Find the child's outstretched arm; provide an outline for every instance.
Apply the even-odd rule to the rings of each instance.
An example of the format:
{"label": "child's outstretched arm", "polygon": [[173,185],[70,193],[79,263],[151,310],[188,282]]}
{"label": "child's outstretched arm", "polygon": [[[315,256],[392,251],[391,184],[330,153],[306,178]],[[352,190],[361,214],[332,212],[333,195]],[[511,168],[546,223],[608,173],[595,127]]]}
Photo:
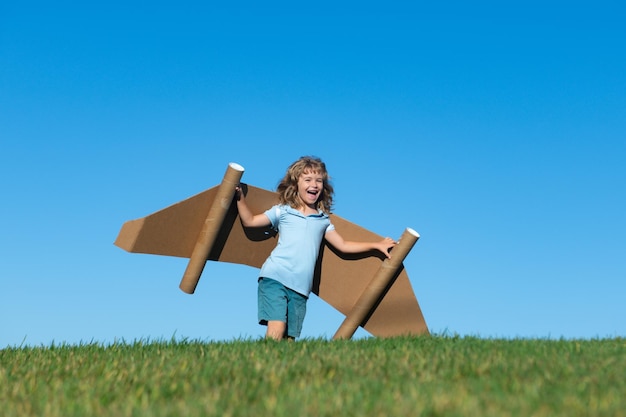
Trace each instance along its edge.
{"label": "child's outstretched arm", "polygon": [[253,214],[246,203],[245,196],[240,186],[238,186],[234,189],[236,190],[235,194],[237,202],[237,207],[243,226],[248,227],[262,227],[270,225],[271,223],[268,217],[263,213],[255,215]]}
{"label": "child's outstretched arm", "polygon": [[380,241],[376,242],[368,242],[346,241],[335,229],[326,233],[325,236],[326,241],[332,245],[336,249],[344,253],[357,253],[366,252],[372,250],[377,250],[383,253],[387,258],[391,258],[389,250],[395,246],[397,242],[391,238],[387,237]]}

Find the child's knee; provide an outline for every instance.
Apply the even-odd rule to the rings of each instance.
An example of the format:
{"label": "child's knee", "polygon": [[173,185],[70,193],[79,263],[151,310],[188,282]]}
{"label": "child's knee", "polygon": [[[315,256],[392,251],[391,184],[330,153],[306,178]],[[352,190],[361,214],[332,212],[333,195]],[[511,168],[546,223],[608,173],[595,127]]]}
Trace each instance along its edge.
{"label": "child's knee", "polygon": [[282,340],[285,336],[286,327],[286,323],[281,321],[276,321],[272,320],[267,322],[267,326],[266,337],[271,338],[275,340]]}

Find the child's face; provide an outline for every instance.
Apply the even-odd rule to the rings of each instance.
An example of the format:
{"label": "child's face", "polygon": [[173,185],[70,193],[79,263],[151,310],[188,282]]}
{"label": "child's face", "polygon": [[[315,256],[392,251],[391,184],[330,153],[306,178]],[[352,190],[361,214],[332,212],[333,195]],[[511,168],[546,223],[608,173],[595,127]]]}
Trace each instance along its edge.
{"label": "child's face", "polygon": [[323,190],[323,175],[320,173],[309,170],[301,174],[298,180],[298,195],[303,202],[310,207],[315,207],[317,202],[320,197]]}

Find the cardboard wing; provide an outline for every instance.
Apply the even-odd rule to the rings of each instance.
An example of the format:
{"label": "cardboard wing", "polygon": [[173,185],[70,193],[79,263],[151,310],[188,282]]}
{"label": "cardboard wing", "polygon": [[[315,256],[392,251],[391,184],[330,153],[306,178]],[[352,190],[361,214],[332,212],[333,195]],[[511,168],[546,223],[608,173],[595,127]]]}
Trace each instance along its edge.
{"label": "cardboard wing", "polygon": [[[221,207],[223,211],[206,255],[201,255],[202,267],[207,260],[242,264],[260,268],[275,246],[278,237],[269,229],[258,229],[244,228],[240,222],[235,204],[226,204],[220,200],[220,186],[216,186],[145,217],[124,223],[115,242],[118,247],[130,252],[190,258],[190,264],[198,249],[207,221],[207,213],[216,206]],[[370,253],[347,255],[334,251],[332,247],[323,245],[315,272],[313,292],[340,312],[356,321],[354,327],[359,325],[376,337],[427,334],[428,329],[404,267],[401,263],[391,268],[384,268],[387,263],[382,254]],[[248,205],[253,212],[260,213],[277,203],[279,198],[276,193],[242,183]],[[383,238],[336,215],[331,215],[331,220],[340,234],[347,240],[377,241]],[[355,306],[371,286],[372,277],[378,275],[381,270],[389,276],[360,315],[354,315]],[[337,334],[334,338],[350,338],[357,327]],[[192,294],[195,286],[190,290],[184,288],[184,277],[180,288]]]}

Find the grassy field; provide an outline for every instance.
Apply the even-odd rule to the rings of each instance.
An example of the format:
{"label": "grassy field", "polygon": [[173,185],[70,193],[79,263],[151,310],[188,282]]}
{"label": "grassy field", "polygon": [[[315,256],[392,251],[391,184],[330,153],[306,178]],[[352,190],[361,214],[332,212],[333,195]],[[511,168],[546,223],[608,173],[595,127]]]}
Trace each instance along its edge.
{"label": "grassy field", "polygon": [[172,341],[141,341],[108,345],[94,344],[29,347],[8,347],[0,350],[0,413],[3,417],[56,416],[406,416],[626,416],[626,339],[561,340],[525,339],[506,340],[463,337],[432,336],[414,338],[366,339],[350,341],[305,340],[279,343],[262,340],[244,340],[228,342]]}

